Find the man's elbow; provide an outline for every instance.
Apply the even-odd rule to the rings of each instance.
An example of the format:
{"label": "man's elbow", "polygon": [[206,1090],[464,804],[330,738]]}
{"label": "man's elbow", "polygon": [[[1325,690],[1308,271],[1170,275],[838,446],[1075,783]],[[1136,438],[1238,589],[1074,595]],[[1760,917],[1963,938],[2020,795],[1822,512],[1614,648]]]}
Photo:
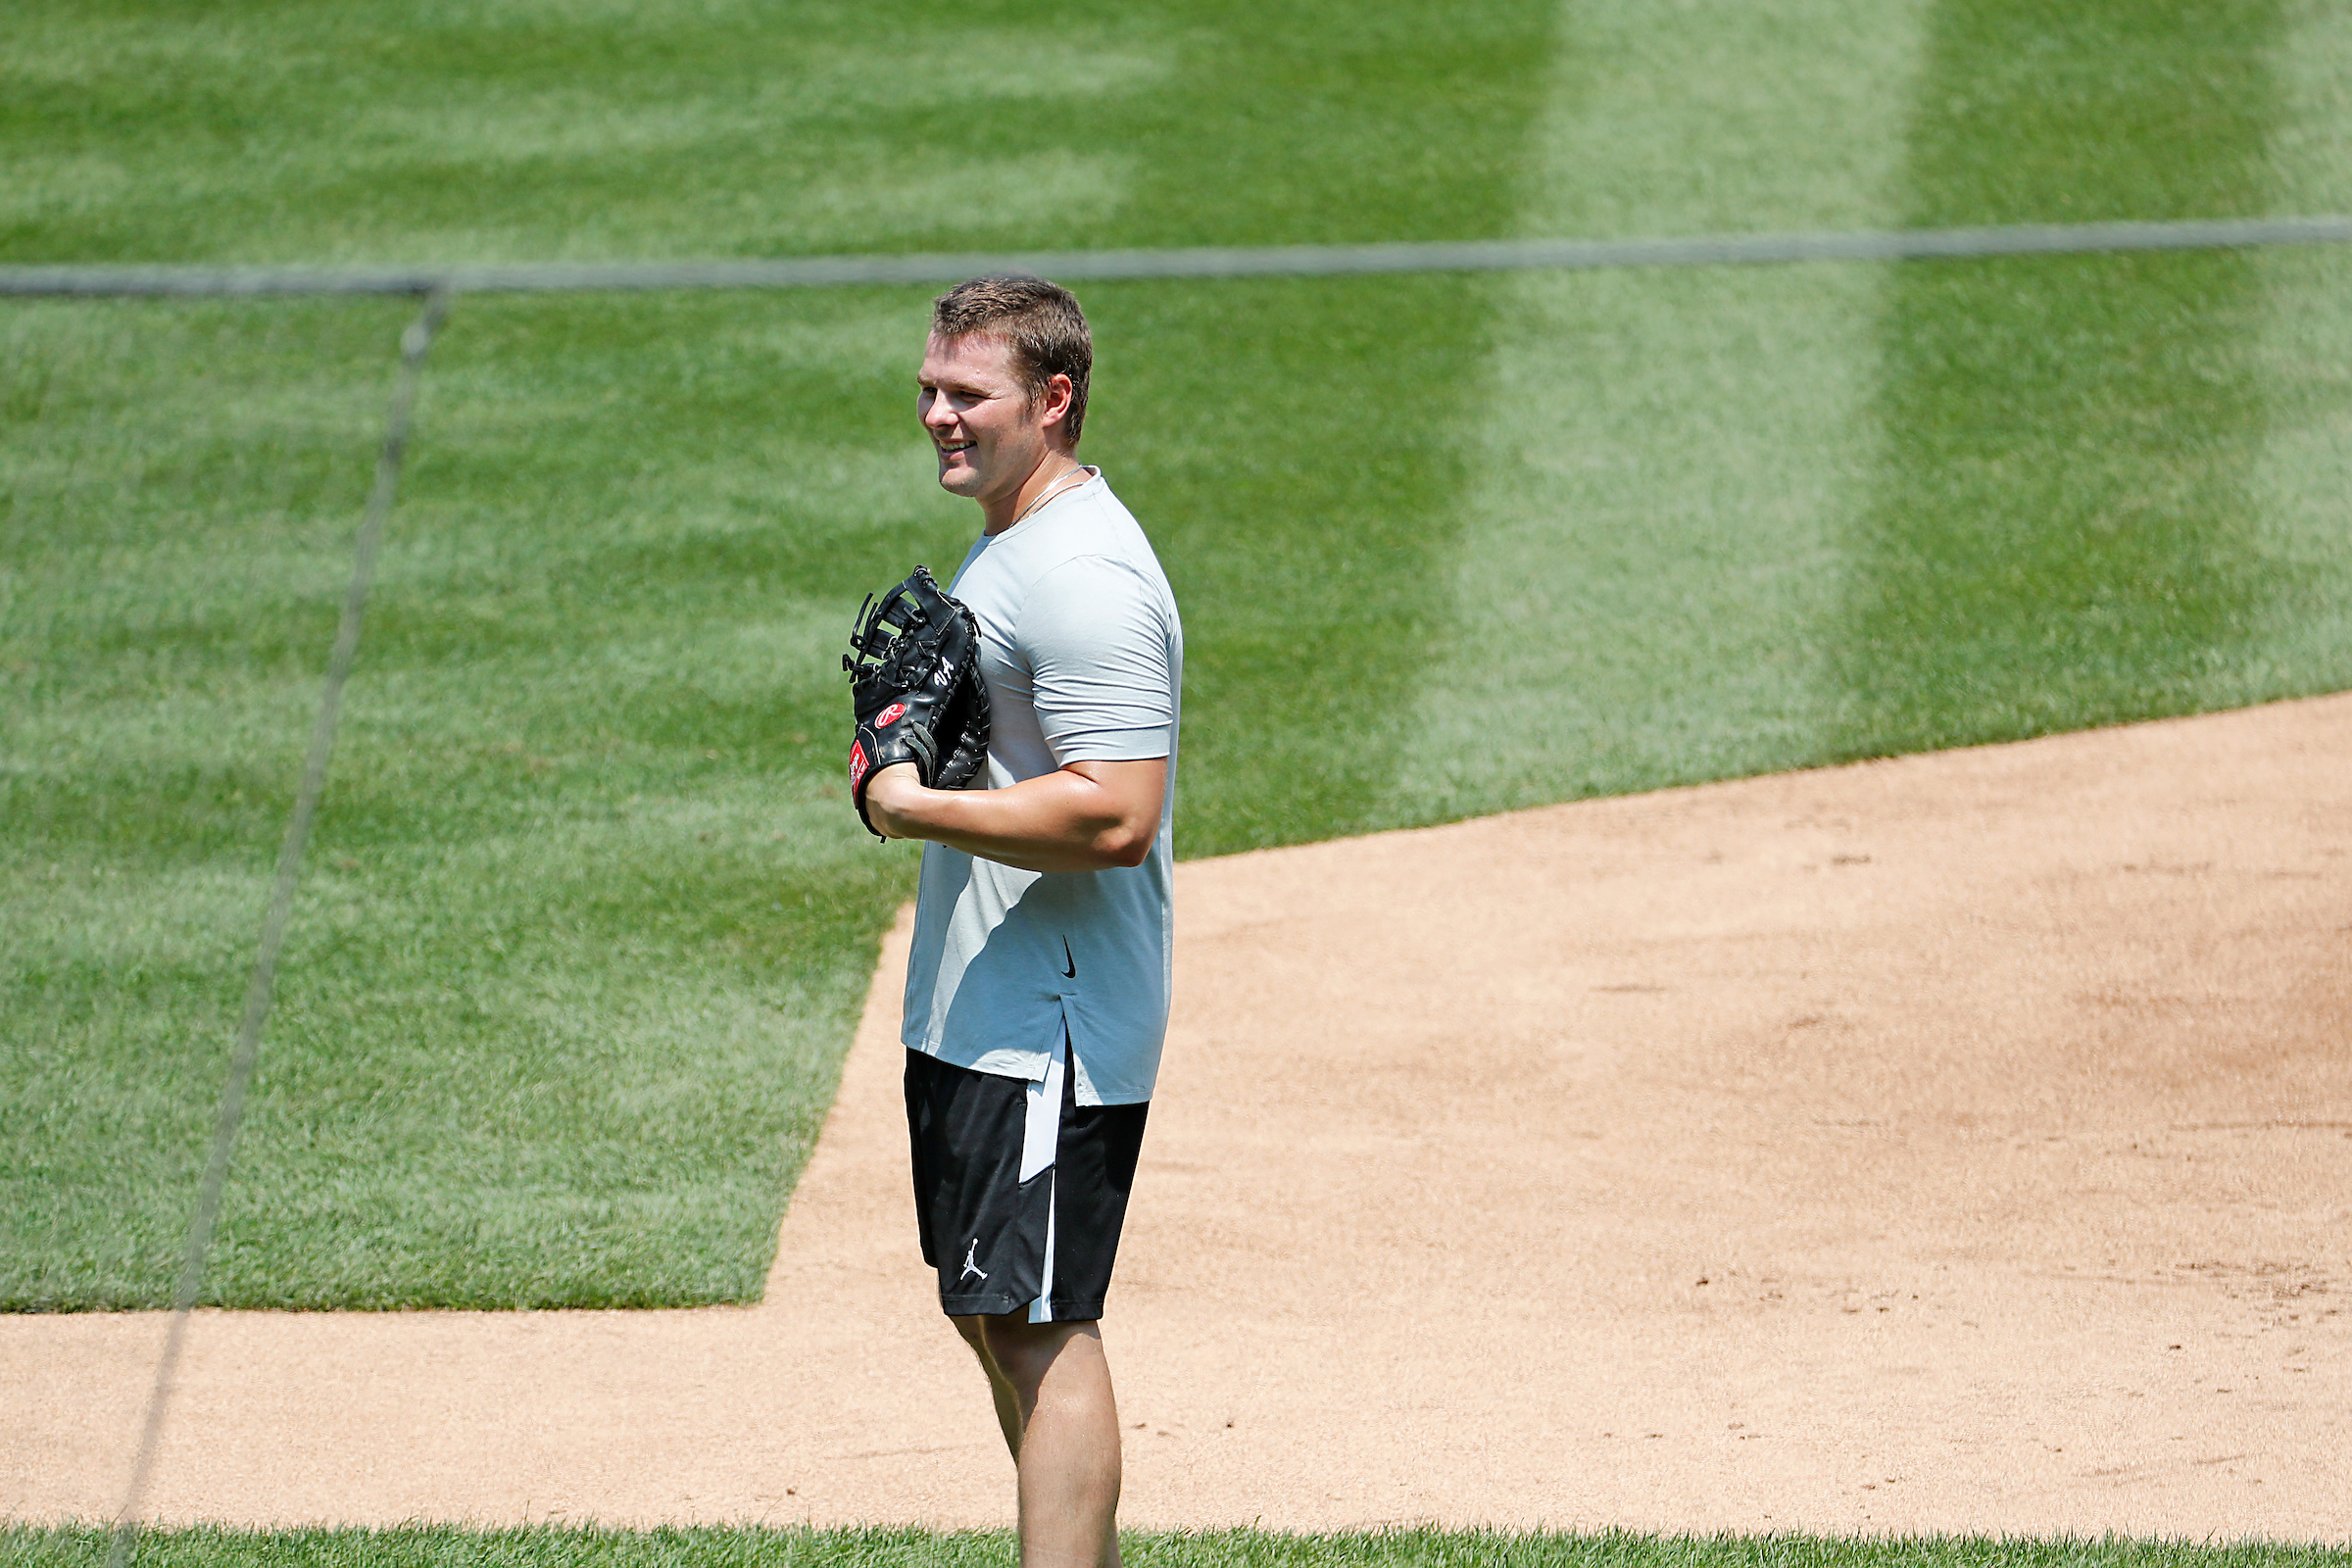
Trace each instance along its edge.
{"label": "man's elbow", "polygon": [[1096,843],[1096,852],[1104,861],[1106,867],[1133,867],[1141,865],[1150,857],[1156,834],[1156,822],[1144,823],[1122,823],[1099,836]]}

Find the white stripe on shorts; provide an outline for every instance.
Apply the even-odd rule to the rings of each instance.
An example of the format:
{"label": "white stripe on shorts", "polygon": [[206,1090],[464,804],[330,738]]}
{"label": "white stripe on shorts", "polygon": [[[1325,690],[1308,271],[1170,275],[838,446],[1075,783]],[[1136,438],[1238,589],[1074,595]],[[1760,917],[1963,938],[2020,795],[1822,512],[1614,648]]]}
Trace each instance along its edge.
{"label": "white stripe on shorts", "polygon": [[[1055,1046],[1043,1081],[1028,1084],[1019,1180],[1025,1183],[1042,1172],[1050,1172],[1054,1162],[1067,1068],[1068,1043],[1066,1034]],[[1051,1297],[1054,1281],[1055,1223],[1054,1183],[1049,1175],[1049,1208],[1039,1297],[1028,1306],[1029,1323],[1052,1322]]]}

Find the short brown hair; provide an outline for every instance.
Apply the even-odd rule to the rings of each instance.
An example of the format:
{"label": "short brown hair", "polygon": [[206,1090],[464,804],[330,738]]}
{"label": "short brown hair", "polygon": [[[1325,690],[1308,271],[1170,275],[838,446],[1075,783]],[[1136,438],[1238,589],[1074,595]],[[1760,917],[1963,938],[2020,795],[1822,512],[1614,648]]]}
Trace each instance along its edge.
{"label": "short brown hair", "polygon": [[994,337],[1009,346],[1013,366],[1031,400],[1043,394],[1054,374],[1068,376],[1073,392],[1064,425],[1073,451],[1082,433],[1092,364],[1091,334],[1077,300],[1067,291],[1040,277],[1021,275],[973,277],[934,300],[932,333],[946,340],[976,333]]}

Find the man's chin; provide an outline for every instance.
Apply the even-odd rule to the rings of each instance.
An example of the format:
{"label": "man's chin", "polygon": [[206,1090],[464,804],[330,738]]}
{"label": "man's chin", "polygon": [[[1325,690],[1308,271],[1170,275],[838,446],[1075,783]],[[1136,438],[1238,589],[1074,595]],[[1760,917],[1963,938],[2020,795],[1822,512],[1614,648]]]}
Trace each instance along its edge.
{"label": "man's chin", "polygon": [[943,465],[939,472],[938,481],[942,489],[967,499],[975,497],[985,488],[985,481],[975,469],[962,466],[950,466]]}

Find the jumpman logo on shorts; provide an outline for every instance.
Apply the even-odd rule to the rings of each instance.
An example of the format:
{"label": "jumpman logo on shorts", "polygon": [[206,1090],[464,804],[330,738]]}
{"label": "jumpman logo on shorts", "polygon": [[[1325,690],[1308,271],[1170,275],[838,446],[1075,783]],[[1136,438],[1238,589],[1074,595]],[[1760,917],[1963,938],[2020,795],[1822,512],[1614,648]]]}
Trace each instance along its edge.
{"label": "jumpman logo on shorts", "polygon": [[975,1260],[977,1244],[976,1237],[967,1249],[967,1255],[959,1278],[975,1276],[984,1281],[990,1276],[978,1267]]}

